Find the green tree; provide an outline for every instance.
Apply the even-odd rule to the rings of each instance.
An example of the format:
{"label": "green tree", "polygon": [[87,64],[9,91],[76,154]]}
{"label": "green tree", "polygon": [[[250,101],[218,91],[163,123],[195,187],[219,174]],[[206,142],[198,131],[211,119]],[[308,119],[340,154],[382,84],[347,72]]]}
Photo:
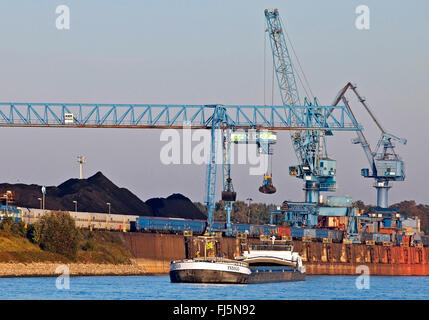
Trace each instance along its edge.
{"label": "green tree", "polygon": [[28,226],[27,231],[27,237],[31,242],[36,244],[40,244],[41,234],[41,224],[38,222]]}
{"label": "green tree", "polygon": [[11,232],[11,230],[13,222],[12,218],[7,216],[8,215],[4,215],[1,219],[0,224],[0,230],[7,231],[7,232]]}
{"label": "green tree", "polygon": [[48,251],[64,255],[69,258],[74,259],[76,255],[80,238],[78,230],[75,225],[75,222],[69,213],[59,211],[57,212],[50,212],[44,215],[40,220],[40,238],[38,242],[41,248]]}

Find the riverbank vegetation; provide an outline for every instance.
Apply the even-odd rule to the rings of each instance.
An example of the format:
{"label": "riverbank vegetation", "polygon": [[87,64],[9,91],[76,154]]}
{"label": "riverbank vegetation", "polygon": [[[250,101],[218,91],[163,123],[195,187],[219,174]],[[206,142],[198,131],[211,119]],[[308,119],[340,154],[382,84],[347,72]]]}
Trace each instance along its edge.
{"label": "riverbank vegetation", "polygon": [[76,228],[73,218],[65,212],[50,212],[41,218],[39,222],[27,226],[21,222],[15,222],[10,218],[6,217],[1,220],[0,225],[0,262],[46,262],[50,261],[63,262],[96,263],[125,264],[131,263],[130,259],[131,255],[122,243],[119,232],[97,231],[93,231]]}

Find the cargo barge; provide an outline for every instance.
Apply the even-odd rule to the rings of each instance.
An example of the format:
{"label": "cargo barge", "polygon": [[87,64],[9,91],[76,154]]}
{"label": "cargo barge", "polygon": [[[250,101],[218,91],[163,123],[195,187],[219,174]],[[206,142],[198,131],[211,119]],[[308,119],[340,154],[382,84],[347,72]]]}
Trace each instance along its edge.
{"label": "cargo barge", "polygon": [[283,281],[302,281],[306,279],[306,269],[303,264],[302,259],[299,253],[293,251],[293,245],[275,244],[244,243],[245,250],[243,250],[243,255],[235,258],[236,260],[245,262],[249,265],[251,272],[247,283],[285,282]]}
{"label": "cargo barge", "polygon": [[249,276],[251,272],[249,265],[245,263],[227,259],[211,258],[197,258],[188,260],[172,261],[171,264],[169,273],[171,282],[176,283],[218,283],[243,284],[248,283]]}
{"label": "cargo barge", "polygon": [[[303,266],[302,259],[297,252],[293,252],[293,246],[289,245],[265,245],[256,244],[245,244],[246,249],[241,256],[236,256],[234,260],[216,257],[207,257],[207,250],[204,251],[205,257],[175,261],[171,261],[169,274],[171,282],[176,283],[214,283],[245,284],[275,282],[296,281],[301,281],[305,280],[305,266]],[[208,244],[216,243],[213,238],[200,237],[199,240],[203,239],[206,249]],[[213,249],[212,244],[209,248]]]}

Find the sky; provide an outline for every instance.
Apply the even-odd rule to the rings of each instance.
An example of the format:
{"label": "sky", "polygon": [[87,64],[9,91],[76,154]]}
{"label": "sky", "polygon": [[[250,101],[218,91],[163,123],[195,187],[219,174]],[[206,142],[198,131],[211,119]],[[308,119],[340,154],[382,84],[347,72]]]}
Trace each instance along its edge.
{"label": "sky", "polygon": [[[398,145],[396,150],[406,163],[406,181],[393,183],[389,203],[410,200],[429,204],[427,182],[429,175],[424,165],[429,161],[428,130],[429,110],[426,99],[429,49],[429,1],[350,0],[310,1],[205,0],[145,1],[78,0],[70,1],[0,0],[0,102],[44,102],[263,105],[264,101],[264,51],[269,66],[270,48],[264,49],[265,8],[278,8],[283,21],[314,93],[324,105],[330,104],[340,89],[349,81],[355,83],[387,131],[408,140],[406,146]],[[154,197],[165,197],[173,193],[182,193],[194,201],[205,201],[205,165],[163,165],[160,160],[161,143],[159,130],[108,129],[0,128],[3,147],[0,182],[55,185],[79,175],[77,155],[88,157],[84,169],[85,178],[100,171],[119,186],[127,188],[144,200]],[[288,167],[297,161],[287,132],[280,132],[273,158],[273,181],[278,193],[267,196],[258,192],[263,177],[249,175],[249,166],[237,165],[232,168],[233,183],[239,200],[250,198],[257,202],[280,203],[285,200],[303,201],[302,181],[288,175]],[[328,139],[328,152],[337,162],[338,191],[324,195],[345,195],[373,204],[377,201],[373,180],[360,177],[360,169],[368,166],[362,147],[350,143],[355,136],[353,132],[339,132]],[[352,107],[372,146],[376,144],[380,134],[355,99]],[[370,8],[370,30],[359,30],[355,27],[356,7],[363,4]],[[65,4],[70,7],[70,30],[56,29],[56,6]],[[280,96],[275,86],[274,104],[281,105]],[[266,80],[266,90],[270,92],[271,82]],[[272,76],[265,70],[267,80]]]}

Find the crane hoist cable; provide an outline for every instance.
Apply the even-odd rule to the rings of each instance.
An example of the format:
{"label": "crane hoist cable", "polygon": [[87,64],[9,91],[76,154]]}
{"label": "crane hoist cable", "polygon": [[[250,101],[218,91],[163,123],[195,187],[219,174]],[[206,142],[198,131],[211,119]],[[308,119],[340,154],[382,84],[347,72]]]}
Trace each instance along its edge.
{"label": "crane hoist cable", "polygon": [[[287,31],[285,30],[283,30],[284,33],[289,42],[293,54],[300,70],[303,76],[305,82],[310,92],[312,98],[314,99],[315,95],[314,95],[306,75],[303,69],[298,56],[295,50],[291,39]],[[310,97],[303,83],[300,78],[299,74],[297,72],[296,74],[297,76],[306,93],[307,97]],[[282,25],[286,25],[283,22],[282,18],[279,15],[279,18],[281,22]]]}

